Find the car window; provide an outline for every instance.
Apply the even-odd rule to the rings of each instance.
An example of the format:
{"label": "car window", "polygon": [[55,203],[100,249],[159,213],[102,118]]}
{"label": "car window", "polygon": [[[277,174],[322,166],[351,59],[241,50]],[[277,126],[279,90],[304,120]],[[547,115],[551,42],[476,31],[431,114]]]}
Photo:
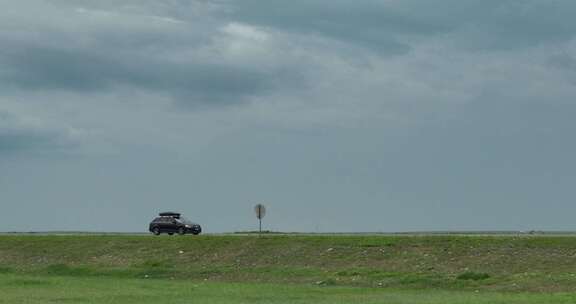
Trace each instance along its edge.
{"label": "car window", "polygon": [[192,222],[188,219],[184,217],[181,217],[179,220],[180,222],[186,224],[191,225],[194,223]]}
{"label": "car window", "polygon": [[165,216],[161,216],[163,217],[159,217],[153,220],[154,223],[169,223],[186,222],[179,219],[173,217]]}

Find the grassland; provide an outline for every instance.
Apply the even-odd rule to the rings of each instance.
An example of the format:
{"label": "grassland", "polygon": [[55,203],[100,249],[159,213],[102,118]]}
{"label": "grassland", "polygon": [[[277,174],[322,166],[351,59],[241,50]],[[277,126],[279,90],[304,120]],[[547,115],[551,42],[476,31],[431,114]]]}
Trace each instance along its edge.
{"label": "grassland", "polygon": [[205,299],[197,303],[475,303],[576,303],[576,238],[567,236],[307,236],[300,235],[244,236],[107,236],[103,235],[71,236],[40,236],[4,235],[0,238],[0,303],[38,303],[68,301],[78,303],[147,303],[145,299],[166,298],[162,303],[195,303],[183,299]]}
{"label": "grassland", "polygon": [[137,304],[157,303],[168,304],[189,304],[193,303],[206,304],[234,304],[241,303],[292,304],[311,303],[318,304],[357,303],[370,304],[374,303],[399,304],[412,304],[416,303],[437,304],[465,303],[473,304],[559,304],[576,303],[576,296],[568,293],[559,293],[549,294],[444,291],[440,290],[406,290],[329,286],[318,286],[286,284],[226,283],[214,282],[196,282],[184,280],[111,278],[93,277],[43,276],[0,274],[0,304],[46,304],[50,303]]}

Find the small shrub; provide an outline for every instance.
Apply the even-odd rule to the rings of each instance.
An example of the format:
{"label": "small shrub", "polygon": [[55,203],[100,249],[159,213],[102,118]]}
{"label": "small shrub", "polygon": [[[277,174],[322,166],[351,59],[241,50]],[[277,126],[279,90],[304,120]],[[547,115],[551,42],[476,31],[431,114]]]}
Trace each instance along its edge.
{"label": "small shrub", "polygon": [[394,243],[390,242],[384,242],[386,243],[379,242],[375,243],[365,242],[367,243],[363,243],[359,244],[359,247],[368,248],[374,248],[389,247],[394,246]]}
{"label": "small shrub", "polygon": [[350,276],[356,276],[361,275],[361,273],[357,271],[340,271],[335,274],[338,276],[345,276],[343,277]]}
{"label": "small shrub", "polygon": [[364,244],[360,244],[360,247],[369,248],[376,248],[382,246],[379,244],[373,244],[368,243]]}
{"label": "small shrub", "polygon": [[136,267],[145,268],[156,268],[154,269],[163,268],[172,268],[174,267],[173,263],[168,260],[147,260],[140,264],[141,265],[136,265]]}
{"label": "small shrub", "polygon": [[91,269],[80,267],[72,267],[65,264],[53,264],[45,268],[45,271],[49,274],[53,275],[66,276],[84,276],[91,275],[94,273]]}
{"label": "small shrub", "polygon": [[28,287],[28,286],[32,287],[39,286],[51,285],[52,283],[53,282],[47,280],[27,279],[16,279],[18,280],[13,280],[6,283],[6,285],[13,286],[24,287]]}
{"label": "small shrub", "polygon": [[435,284],[436,278],[433,277],[428,275],[416,274],[404,274],[398,278],[399,283],[403,284],[404,285],[409,285],[430,286],[434,286]]}
{"label": "small shrub", "polygon": [[460,280],[472,280],[476,281],[483,280],[490,278],[490,275],[486,273],[470,272],[466,272],[457,276],[457,279]]}

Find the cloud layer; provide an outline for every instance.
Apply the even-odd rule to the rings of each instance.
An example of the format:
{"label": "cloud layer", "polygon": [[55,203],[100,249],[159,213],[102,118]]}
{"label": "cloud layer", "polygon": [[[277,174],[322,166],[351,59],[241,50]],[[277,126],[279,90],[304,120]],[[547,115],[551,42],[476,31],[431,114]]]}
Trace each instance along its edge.
{"label": "cloud layer", "polygon": [[[551,52],[571,52],[575,24],[570,14],[575,5],[569,1],[503,1],[487,4],[484,0],[453,1],[439,5],[417,1],[373,1],[359,5],[351,1],[295,1],[290,3],[250,1],[189,2],[167,1],[158,3],[125,1],[122,5],[106,1],[95,4],[90,2],[38,1],[34,3],[12,4],[1,13],[0,30],[0,78],[3,90],[85,92],[92,94],[106,94],[120,91],[159,94],[191,108],[244,104],[262,100],[289,99],[281,103],[298,103],[300,98],[309,98],[313,108],[317,99],[330,99],[328,112],[344,103],[334,99],[333,92],[340,89],[352,107],[359,100],[371,100],[367,114],[383,103],[390,104],[383,111],[397,112],[397,101],[428,99],[431,104],[449,95],[461,100],[468,89],[483,90],[486,74],[469,67],[502,64],[510,67],[505,73],[514,73],[530,65],[546,73],[544,64]],[[517,54],[535,57],[518,63]],[[429,98],[414,95],[433,93]],[[465,68],[466,78],[458,76]],[[520,73],[509,77],[528,77]],[[438,96],[438,87],[445,92]],[[477,84],[468,83],[476,78]]]}
{"label": "cloud layer", "polygon": [[[233,216],[224,221],[214,215],[225,209],[240,215],[244,203],[267,198],[288,216],[279,220],[279,229],[312,230],[316,218],[321,218],[327,229],[338,230],[340,222],[350,222],[349,230],[372,230],[374,226],[391,224],[381,229],[404,230],[408,220],[393,215],[383,222],[379,214],[401,214],[413,216],[421,229],[441,229],[445,223],[483,228],[494,220],[494,209],[500,209],[499,228],[524,226],[537,222],[540,215],[550,215],[545,224],[552,226],[570,212],[550,212],[574,208],[566,206],[575,177],[572,156],[576,150],[571,138],[576,130],[573,118],[576,113],[576,2],[569,0],[449,0],[438,2],[415,0],[293,0],[206,0],[0,1],[0,159],[9,154],[23,156],[2,171],[6,196],[29,207],[45,199],[57,207],[72,210],[71,223],[80,215],[117,213],[123,219],[137,210],[147,218],[162,200],[187,209],[185,197],[198,202],[194,211],[202,212],[221,230],[232,230]],[[514,226],[506,219],[526,208],[532,212]],[[29,156],[49,152],[65,156],[58,161]],[[348,219],[357,208],[369,211],[360,219]],[[297,214],[301,207],[311,211],[308,220]],[[550,202],[555,208],[543,210],[541,201]],[[32,184],[38,192],[27,191]]]}
{"label": "cloud layer", "polygon": [[0,155],[34,152],[46,153],[56,151],[68,150],[76,145],[75,137],[80,134],[69,129],[62,129],[46,126],[34,120],[23,120],[8,112],[0,112]]}

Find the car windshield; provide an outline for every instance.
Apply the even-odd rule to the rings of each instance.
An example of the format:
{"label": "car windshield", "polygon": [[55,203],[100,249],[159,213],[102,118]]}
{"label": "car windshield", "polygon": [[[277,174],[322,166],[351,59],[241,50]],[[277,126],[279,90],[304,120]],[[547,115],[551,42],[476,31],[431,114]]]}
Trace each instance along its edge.
{"label": "car windshield", "polygon": [[192,222],[186,218],[181,216],[179,219],[176,220],[184,224],[188,224],[190,225],[194,223]]}

